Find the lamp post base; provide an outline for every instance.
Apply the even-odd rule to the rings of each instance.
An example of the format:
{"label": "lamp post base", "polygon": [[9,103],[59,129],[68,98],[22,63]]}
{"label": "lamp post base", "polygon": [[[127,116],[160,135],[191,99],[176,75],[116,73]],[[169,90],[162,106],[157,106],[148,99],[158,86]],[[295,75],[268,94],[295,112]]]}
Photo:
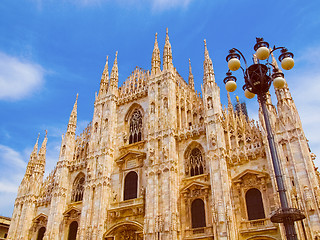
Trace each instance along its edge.
{"label": "lamp post base", "polygon": [[297,221],[303,220],[305,217],[305,216],[299,209],[293,208],[286,208],[288,209],[279,208],[279,209],[272,213],[270,218],[271,222],[276,223],[284,223],[290,221],[294,222]]}
{"label": "lamp post base", "polygon": [[293,208],[280,208],[271,214],[271,219],[270,217],[271,222],[276,223],[283,223],[285,228],[286,234],[286,236],[288,240],[297,240],[297,236],[294,227],[294,222],[297,221],[302,220],[306,217],[305,216],[299,209]]}

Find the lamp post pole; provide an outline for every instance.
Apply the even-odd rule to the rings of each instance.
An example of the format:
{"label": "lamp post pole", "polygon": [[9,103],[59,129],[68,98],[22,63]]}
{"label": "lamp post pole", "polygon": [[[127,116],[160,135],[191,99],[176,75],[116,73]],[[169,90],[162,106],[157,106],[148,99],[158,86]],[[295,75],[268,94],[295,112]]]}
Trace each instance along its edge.
{"label": "lamp post pole", "polygon": [[[266,105],[266,94],[260,94],[259,96],[258,94],[258,99],[261,105],[265,123],[266,127],[267,135],[273,166],[276,180],[280,199],[281,207],[280,211],[287,214],[290,210],[285,192],[286,191],[284,185],[278,156],[270,123],[268,111]],[[286,217],[288,218],[283,219],[283,223],[285,228],[287,240],[295,240],[297,239],[297,235],[295,230],[294,223],[293,219],[289,216]]]}
{"label": "lamp post pole", "polygon": [[[305,216],[297,209],[289,207],[281,171],[280,162],[278,156],[270,121],[268,111],[266,104],[266,94],[269,90],[272,82],[276,88],[283,88],[285,84],[284,75],[276,66],[269,63],[268,61],[270,53],[278,49],[281,49],[281,54],[279,58],[282,66],[285,70],[289,70],[294,66],[293,55],[285,48],[281,47],[275,48],[270,52],[268,43],[263,41],[263,38],[257,38],[257,42],[254,47],[256,51],[256,55],[259,60],[267,60],[267,63],[263,64],[256,62],[248,67],[246,59],[240,51],[234,48],[229,51],[229,54],[226,59],[230,70],[227,72],[227,76],[224,80],[227,91],[232,92],[236,89],[236,77],[232,76],[231,71],[235,71],[241,68],[244,75],[245,82],[243,89],[247,98],[253,98],[257,94],[262,110],[267,133],[267,137],[273,165],[274,172],[279,194],[281,207],[269,217],[273,223],[283,223],[284,225],[287,240],[297,240],[297,236],[294,225],[294,222],[305,218]],[[245,63],[245,70],[241,67],[240,62],[241,56]],[[272,74],[270,66],[272,66]]]}

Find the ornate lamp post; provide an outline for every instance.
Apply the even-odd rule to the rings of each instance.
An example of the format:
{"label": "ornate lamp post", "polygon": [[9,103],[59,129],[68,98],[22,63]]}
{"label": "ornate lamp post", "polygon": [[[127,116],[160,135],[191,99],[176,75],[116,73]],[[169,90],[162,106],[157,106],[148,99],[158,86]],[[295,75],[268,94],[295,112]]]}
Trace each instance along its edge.
{"label": "ornate lamp post", "polygon": [[[283,47],[274,47],[270,52],[269,48],[269,44],[262,39],[264,38],[256,38],[256,43],[254,46],[255,54],[257,58],[252,65],[247,66],[247,62],[244,56],[238,49],[234,48],[231,49],[226,59],[229,69],[224,80],[227,91],[232,92],[237,88],[236,77],[232,76],[232,71],[237,71],[240,67],[243,71],[245,83],[243,89],[247,98],[251,99],[257,94],[263,113],[266,126],[268,141],[272,159],[273,166],[280,198],[281,206],[277,211],[272,214],[271,221],[275,223],[283,223],[285,228],[286,236],[288,240],[297,240],[296,230],[295,232],[294,222],[305,218],[305,216],[297,209],[289,207],[286,195],[278,156],[270,123],[268,112],[266,105],[266,93],[268,92],[272,81],[275,88],[283,88],[285,84],[284,74],[275,66],[269,62],[269,55],[276,50],[281,50],[281,54],[279,58],[282,68],[289,71],[294,65],[293,54]],[[245,64],[245,69],[241,67],[240,58],[242,58]],[[265,60],[265,63],[260,63],[260,60]]]}

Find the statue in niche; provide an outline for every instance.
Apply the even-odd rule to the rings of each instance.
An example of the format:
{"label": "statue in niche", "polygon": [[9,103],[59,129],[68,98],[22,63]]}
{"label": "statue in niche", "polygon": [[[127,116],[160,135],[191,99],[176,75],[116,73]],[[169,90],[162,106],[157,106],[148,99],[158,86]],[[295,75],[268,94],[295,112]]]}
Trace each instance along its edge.
{"label": "statue in niche", "polygon": [[312,211],[315,210],[314,204],[312,200],[312,195],[308,187],[306,186],[304,186],[304,194],[306,203],[306,207],[308,211]]}
{"label": "statue in niche", "polygon": [[212,109],[213,107],[212,99],[210,96],[208,99],[208,109]]}
{"label": "statue in niche", "polygon": [[151,103],[151,109],[150,110],[151,114],[154,114],[155,112],[155,104],[153,103]]}
{"label": "statue in niche", "polygon": [[165,97],[163,101],[164,105],[164,108],[167,109],[168,107],[168,99],[166,98]]}
{"label": "statue in niche", "polygon": [[114,190],[112,194],[113,198],[113,202],[117,202],[118,196],[116,192]]}

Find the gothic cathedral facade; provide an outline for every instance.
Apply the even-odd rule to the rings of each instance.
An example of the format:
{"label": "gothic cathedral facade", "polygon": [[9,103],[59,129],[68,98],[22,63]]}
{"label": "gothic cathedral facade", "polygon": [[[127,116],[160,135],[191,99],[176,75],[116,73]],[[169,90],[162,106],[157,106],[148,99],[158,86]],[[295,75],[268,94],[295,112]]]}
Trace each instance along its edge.
{"label": "gothic cathedral facade", "polygon": [[[95,98],[93,120],[79,137],[75,134],[77,119],[77,99],[73,107],[66,132],[63,136],[58,162],[54,170],[44,179],[47,135],[38,152],[38,140],[31,155],[25,175],[18,190],[8,238],[12,240],[197,240],[263,240],[285,239],[283,226],[270,222],[270,216],[280,205],[263,119],[260,110],[260,123],[250,120],[244,112],[233,107],[229,95],[227,108],[222,108],[219,88],[216,83],[212,62],[205,43],[203,84],[201,95],[195,91],[193,77],[190,64],[188,83],[180,76],[173,64],[171,46],[167,32],[164,46],[162,67],[156,34],[150,72],[136,68],[122,86],[118,88],[118,67],[116,55],[110,75],[107,61],[102,75],[99,92]],[[310,151],[291,93],[287,85],[284,89],[276,90],[277,103],[276,107],[268,98],[268,106],[278,151],[289,204],[301,210],[306,216],[305,220],[294,223],[299,240],[311,240],[320,239],[320,176],[313,162],[315,156]]]}

